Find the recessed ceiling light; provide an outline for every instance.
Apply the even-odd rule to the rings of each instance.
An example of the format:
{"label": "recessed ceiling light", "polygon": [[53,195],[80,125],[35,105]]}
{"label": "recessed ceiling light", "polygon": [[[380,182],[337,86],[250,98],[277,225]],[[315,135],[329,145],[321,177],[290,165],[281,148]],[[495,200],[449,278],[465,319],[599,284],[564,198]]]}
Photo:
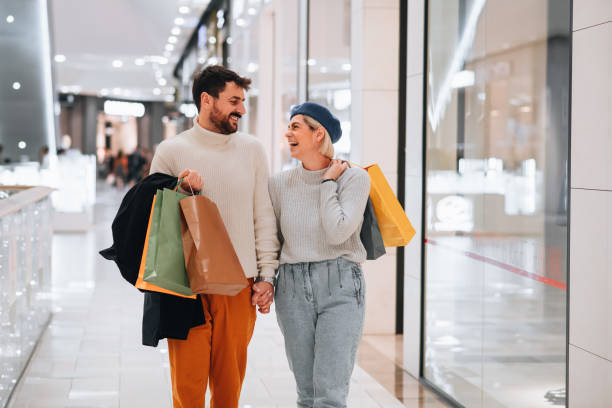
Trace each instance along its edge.
{"label": "recessed ceiling light", "polygon": [[185,21],[184,20],[183,18],[179,17],[177,17],[176,19],[175,17],[174,24],[178,26],[183,25]]}
{"label": "recessed ceiling light", "polygon": [[173,36],[170,36],[168,39],[168,43],[175,44],[177,41],[177,37]]}
{"label": "recessed ceiling light", "polygon": [[55,54],[54,60],[59,63],[65,62],[66,61],[66,57],[64,55],[60,54],[56,55]]}
{"label": "recessed ceiling light", "polygon": [[21,140],[18,144],[19,149],[23,149],[22,150],[26,148],[27,146],[26,142],[22,141]]}
{"label": "recessed ceiling light", "polygon": [[159,78],[158,80],[158,84],[161,86],[165,86],[167,83],[166,79],[162,78]]}
{"label": "recessed ceiling light", "polygon": [[8,15],[6,18],[7,23],[13,23],[15,19],[13,15]]}
{"label": "recessed ceiling light", "polygon": [[174,49],[174,45],[170,44],[166,44],[165,49],[168,51],[173,51]]}
{"label": "recessed ceiling light", "polygon": [[231,45],[233,43],[233,39],[232,37],[228,37],[226,40],[227,44]]}
{"label": "recessed ceiling light", "polygon": [[183,6],[179,8],[179,13],[184,14],[188,14],[190,12],[190,8],[186,6]]}
{"label": "recessed ceiling light", "polygon": [[141,66],[145,65],[145,60],[141,58],[139,58],[134,61],[135,65]]}
{"label": "recessed ceiling light", "polygon": [[115,60],[112,62],[112,66],[116,68],[119,68],[123,66],[123,62],[120,60]]}
{"label": "recessed ceiling light", "polygon": [[153,94],[156,95],[160,95],[161,93],[161,92],[160,88],[154,88],[153,90]]}
{"label": "recessed ceiling light", "polygon": [[171,31],[171,34],[176,36],[179,35],[180,35],[181,31],[182,30],[178,27],[173,27]]}
{"label": "recessed ceiling light", "polygon": [[209,36],[208,42],[212,44],[216,44],[217,40],[216,37],[212,36],[210,38]]}
{"label": "recessed ceiling light", "polygon": [[12,88],[15,90],[19,90],[21,87],[21,86],[20,82],[15,82],[12,84]]}

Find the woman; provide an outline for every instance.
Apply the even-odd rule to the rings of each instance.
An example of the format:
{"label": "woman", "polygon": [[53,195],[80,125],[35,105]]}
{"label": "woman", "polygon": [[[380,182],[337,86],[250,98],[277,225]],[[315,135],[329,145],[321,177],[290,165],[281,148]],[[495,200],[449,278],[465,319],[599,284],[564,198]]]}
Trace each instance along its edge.
{"label": "woman", "polygon": [[272,176],[269,186],[282,244],[275,296],[277,318],[285,340],[286,353],[297,383],[298,407],[346,407],[350,379],[363,327],[365,287],[360,263],[366,259],[366,252],[360,240],[360,231],[370,188],[369,176],[363,169],[349,168],[347,163],[333,159],[333,144],[341,138],[340,122],[323,106],[309,101],[293,108],[286,137],[289,143],[291,155],[302,163],[296,168]]}

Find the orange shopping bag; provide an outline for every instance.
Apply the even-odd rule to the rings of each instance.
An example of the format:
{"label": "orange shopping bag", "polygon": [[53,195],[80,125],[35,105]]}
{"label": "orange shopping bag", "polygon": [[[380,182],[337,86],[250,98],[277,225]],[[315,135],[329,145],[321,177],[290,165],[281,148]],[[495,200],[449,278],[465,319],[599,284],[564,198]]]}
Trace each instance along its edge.
{"label": "orange shopping bag", "polygon": [[148,246],[149,242],[149,237],[155,204],[156,195],[153,200],[150,214],[144,246],[138,277],[135,286],[140,289],[150,291],[168,294],[185,298],[196,299],[197,295],[188,296],[165,289],[145,281],[143,279],[146,262]]}
{"label": "orange shopping bag", "polygon": [[415,235],[415,231],[401,205],[392,190],[382,171],[378,165],[376,164],[363,168],[369,173],[371,184],[370,197],[382,236],[385,247],[395,247],[407,245]]}

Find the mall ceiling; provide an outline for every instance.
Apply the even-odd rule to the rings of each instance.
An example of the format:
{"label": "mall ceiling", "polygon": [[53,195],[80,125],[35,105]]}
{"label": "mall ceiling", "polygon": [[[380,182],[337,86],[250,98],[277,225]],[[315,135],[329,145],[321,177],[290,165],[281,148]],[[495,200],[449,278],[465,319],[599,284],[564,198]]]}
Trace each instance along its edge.
{"label": "mall ceiling", "polygon": [[171,73],[196,25],[210,0],[50,0],[50,12],[56,85],[57,92],[87,94],[139,100],[163,100],[173,93],[174,78]]}

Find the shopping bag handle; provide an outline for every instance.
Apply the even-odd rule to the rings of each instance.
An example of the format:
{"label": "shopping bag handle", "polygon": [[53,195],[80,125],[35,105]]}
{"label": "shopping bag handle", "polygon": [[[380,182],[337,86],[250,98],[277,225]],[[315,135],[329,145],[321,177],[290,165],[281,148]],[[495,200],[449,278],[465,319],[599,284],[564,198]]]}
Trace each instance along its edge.
{"label": "shopping bag handle", "polygon": [[175,192],[177,192],[184,179],[184,177],[182,178],[180,178],[177,183],[176,187],[174,189]]}

